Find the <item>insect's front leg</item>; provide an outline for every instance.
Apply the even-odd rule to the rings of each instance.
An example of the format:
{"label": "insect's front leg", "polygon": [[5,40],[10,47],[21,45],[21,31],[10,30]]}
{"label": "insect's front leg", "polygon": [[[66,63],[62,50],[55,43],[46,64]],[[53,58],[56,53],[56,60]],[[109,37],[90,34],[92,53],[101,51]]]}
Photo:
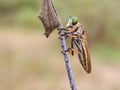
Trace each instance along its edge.
{"label": "insect's front leg", "polygon": [[59,37],[57,38],[61,39],[62,36],[65,36],[65,40],[66,39],[69,37],[68,34],[64,33],[65,34],[59,34]]}
{"label": "insect's front leg", "polygon": [[[58,38],[61,39],[62,36],[65,36],[66,39],[68,36],[68,30],[65,28],[60,28],[60,31],[58,32],[59,36]],[[61,33],[62,30],[64,30],[64,34]]]}
{"label": "insect's front leg", "polygon": [[78,50],[74,49],[74,39],[72,37],[71,42],[71,47],[64,51],[61,52],[63,53],[68,52],[69,54],[73,56],[74,54],[74,52],[81,54],[80,53]]}
{"label": "insect's front leg", "polygon": [[69,30],[66,28],[59,28],[59,32],[58,32],[60,35],[61,31],[63,31],[67,33]]}
{"label": "insect's front leg", "polygon": [[65,38],[66,38],[70,37],[71,39],[74,38],[78,38],[80,36],[76,34],[72,34],[74,33],[68,31],[64,31],[64,34],[60,34],[60,36],[65,36]]}

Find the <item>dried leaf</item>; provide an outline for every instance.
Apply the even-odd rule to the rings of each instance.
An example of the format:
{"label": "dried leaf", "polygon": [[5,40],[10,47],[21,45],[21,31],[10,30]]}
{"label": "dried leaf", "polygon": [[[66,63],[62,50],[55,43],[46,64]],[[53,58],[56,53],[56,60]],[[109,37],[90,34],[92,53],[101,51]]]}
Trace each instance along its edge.
{"label": "dried leaf", "polygon": [[38,16],[40,20],[41,20],[43,24],[45,29],[45,34],[47,38],[50,34],[51,34],[53,30],[57,28],[60,24],[60,20],[58,16],[58,14],[54,7],[52,0],[42,0],[42,5],[41,10]]}

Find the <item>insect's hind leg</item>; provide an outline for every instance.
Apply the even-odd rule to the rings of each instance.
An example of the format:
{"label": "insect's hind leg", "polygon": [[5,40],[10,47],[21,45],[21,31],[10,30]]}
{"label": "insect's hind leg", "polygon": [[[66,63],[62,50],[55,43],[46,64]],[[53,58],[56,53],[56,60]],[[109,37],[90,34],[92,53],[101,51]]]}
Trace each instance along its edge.
{"label": "insect's hind leg", "polygon": [[73,51],[74,47],[73,42],[73,37],[71,40],[71,54],[73,57],[74,53],[74,49]]}
{"label": "insect's hind leg", "polygon": [[[71,40],[71,47],[64,51],[64,53],[66,52],[70,52],[68,53],[73,56],[74,54],[74,50],[75,52],[73,42],[73,37]],[[62,53],[63,53],[63,52],[62,51]]]}
{"label": "insect's hind leg", "polygon": [[82,51],[80,45],[79,47],[80,42],[79,44],[76,39],[73,38],[73,42],[77,48],[78,49],[74,49],[74,52],[78,53],[76,54],[81,54]]}
{"label": "insect's hind leg", "polygon": [[[76,41],[73,37],[71,40],[71,47],[64,51],[62,51],[62,53],[69,52],[69,54],[73,56],[75,54],[73,53],[81,54],[81,49],[78,44],[77,39]],[[77,49],[74,49],[74,43],[76,45]]]}
{"label": "insect's hind leg", "polygon": [[74,52],[72,48],[68,48],[68,49],[61,52],[62,53],[69,52],[69,54],[73,56],[74,54]]}

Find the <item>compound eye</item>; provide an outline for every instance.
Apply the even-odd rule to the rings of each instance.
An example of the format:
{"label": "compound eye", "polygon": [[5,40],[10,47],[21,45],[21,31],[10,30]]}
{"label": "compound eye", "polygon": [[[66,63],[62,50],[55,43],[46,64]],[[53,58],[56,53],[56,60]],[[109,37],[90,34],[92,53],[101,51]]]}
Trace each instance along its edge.
{"label": "compound eye", "polygon": [[70,17],[68,17],[66,23],[69,23],[70,19]]}
{"label": "compound eye", "polygon": [[78,22],[78,18],[74,16],[73,18],[72,16],[72,25],[76,25]]}

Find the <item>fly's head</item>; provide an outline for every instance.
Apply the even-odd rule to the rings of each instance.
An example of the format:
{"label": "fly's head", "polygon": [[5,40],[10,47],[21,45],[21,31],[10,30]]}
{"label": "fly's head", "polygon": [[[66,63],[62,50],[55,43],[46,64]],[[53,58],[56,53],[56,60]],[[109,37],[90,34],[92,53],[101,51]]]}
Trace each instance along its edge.
{"label": "fly's head", "polygon": [[74,16],[71,16],[67,18],[67,23],[66,27],[69,28],[70,28],[74,26],[78,23],[78,17]]}

